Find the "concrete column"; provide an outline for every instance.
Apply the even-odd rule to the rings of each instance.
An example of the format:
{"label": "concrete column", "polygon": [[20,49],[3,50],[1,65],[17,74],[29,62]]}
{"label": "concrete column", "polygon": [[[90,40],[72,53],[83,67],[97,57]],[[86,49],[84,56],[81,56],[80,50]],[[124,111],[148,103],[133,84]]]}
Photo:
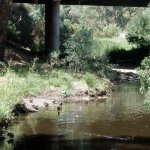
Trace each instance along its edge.
{"label": "concrete column", "polygon": [[53,0],[49,1],[45,4],[45,48],[46,54],[50,53],[51,51],[55,51],[59,50],[59,16],[60,4],[60,0],[54,0],[52,1]]}

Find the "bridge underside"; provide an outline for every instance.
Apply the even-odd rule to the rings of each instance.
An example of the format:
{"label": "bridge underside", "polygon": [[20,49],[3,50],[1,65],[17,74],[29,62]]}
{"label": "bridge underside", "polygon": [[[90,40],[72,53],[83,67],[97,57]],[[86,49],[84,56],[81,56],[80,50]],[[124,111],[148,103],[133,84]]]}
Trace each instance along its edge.
{"label": "bridge underside", "polygon": [[55,51],[59,49],[59,10],[60,4],[65,5],[88,5],[107,6],[121,6],[140,7],[146,7],[148,6],[149,0],[13,0],[13,2],[18,3],[34,3],[45,4],[45,53],[48,54],[53,50],[55,50]]}
{"label": "bridge underside", "polygon": [[[68,4],[66,5],[92,5],[107,6],[124,6],[139,7],[147,7],[149,2],[149,0],[61,0],[60,3],[60,4],[64,5]],[[20,3],[35,3],[35,0],[13,0],[13,2]],[[39,4],[46,4],[47,2],[58,1],[56,0],[37,0]]]}

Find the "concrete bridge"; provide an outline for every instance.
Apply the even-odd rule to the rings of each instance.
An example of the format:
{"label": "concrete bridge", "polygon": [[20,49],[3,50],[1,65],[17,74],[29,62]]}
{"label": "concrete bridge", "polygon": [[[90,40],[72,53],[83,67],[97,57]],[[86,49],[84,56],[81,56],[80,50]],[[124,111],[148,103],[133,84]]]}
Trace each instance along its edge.
{"label": "concrete bridge", "polygon": [[139,7],[147,7],[149,2],[149,0],[13,0],[13,2],[18,3],[34,3],[45,4],[45,50],[46,54],[53,50],[58,50],[59,48],[59,12],[60,4],[73,5],[88,5],[107,6],[120,6]]}

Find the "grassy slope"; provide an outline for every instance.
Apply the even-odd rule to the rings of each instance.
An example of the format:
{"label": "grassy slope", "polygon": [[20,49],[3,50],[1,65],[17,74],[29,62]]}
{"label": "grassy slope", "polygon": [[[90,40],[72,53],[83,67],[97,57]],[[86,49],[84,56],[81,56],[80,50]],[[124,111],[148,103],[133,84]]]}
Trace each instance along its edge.
{"label": "grassy slope", "polygon": [[[90,73],[87,73],[83,75],[78,78],[74,78],[64,69],[54,69],[51,71],[49,71],[49,67],[50,68],[48,64],[42,64],[36,65],[38,64],[34,64],[30,65],[25,65],[21,67],[17,67],[12,65],[5,69],[5,72],[0,78],[4,80],[0,82],[0,92],[1,90],[0,99],[0,111],[1,117],[0,115],[0,120],[4,121],[6,118],[10,118],[12,114],[12,110],[14,109],[15,105],[21,102],[21,98],[24,96],[28,95],[32,96],[36,96],[41,92],[50,88],[50,86],[55,86],[58,90],[62,90],[66,92],[66,95],[72,95],[72,90],[74,87],[74,82],[78,83],[78,85],[82,85],[83,84],[91,88],[95,89],[95,87],[100,85],[104,88],[108,86],[108,83],[105,81],[101,81],[94,75]],[[3,68],[2,65],[0,68]]]}

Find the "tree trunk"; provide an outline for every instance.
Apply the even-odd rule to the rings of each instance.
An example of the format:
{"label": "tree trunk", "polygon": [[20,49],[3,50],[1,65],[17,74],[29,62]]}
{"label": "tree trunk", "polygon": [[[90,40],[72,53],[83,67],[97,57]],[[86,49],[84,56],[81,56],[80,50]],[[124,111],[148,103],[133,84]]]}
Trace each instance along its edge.
{"label": "tree trunk", "polygon": [[4,61],[4,56],[6,44],[7,34],[7,26],[10,14],[10,12],[12,5],[12,0],[0,0],[0,61]]}

